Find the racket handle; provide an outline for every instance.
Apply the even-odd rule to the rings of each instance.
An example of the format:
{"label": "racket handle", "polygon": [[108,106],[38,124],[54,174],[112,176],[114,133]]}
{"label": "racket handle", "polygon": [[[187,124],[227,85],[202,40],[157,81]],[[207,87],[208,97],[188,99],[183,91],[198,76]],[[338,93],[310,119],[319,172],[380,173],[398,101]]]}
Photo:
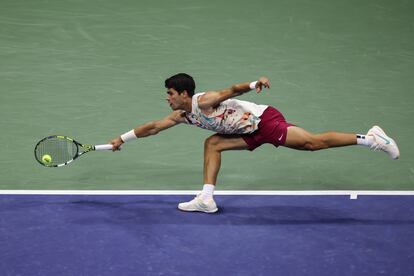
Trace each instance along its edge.
{"label": "racket handle", "polygon": [[112,150],[113,147],[112,144],[105,144],[101,145],[95,145],[95,150]]}

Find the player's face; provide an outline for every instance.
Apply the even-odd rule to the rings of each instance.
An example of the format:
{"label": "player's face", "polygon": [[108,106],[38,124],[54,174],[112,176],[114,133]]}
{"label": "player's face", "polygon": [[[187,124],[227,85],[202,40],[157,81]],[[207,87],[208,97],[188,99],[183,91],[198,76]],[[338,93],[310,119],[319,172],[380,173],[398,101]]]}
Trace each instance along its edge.
{"label": "player's face", "polygon": [[169,88],[167,91],[167,97],[166,99],[168,103],[172,109],[173,110],[183,109],[184,99],[183,100],[184,93],[179,94],[174,88]]}

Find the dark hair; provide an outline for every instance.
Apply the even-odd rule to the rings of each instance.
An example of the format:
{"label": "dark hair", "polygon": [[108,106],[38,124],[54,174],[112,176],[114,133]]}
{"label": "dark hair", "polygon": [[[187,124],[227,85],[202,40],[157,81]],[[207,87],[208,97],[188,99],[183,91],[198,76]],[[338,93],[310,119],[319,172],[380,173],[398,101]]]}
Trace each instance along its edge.
{"label": "dark hair", "polygon": [[169,89],[169,88],[173,88],[174,89],[179,93],[181,94],[185,89],[191,98],[194,94],[195,88],[195,84],[194,80],[190,75],[183,73],[179,73],[165,80],[165,87]]}

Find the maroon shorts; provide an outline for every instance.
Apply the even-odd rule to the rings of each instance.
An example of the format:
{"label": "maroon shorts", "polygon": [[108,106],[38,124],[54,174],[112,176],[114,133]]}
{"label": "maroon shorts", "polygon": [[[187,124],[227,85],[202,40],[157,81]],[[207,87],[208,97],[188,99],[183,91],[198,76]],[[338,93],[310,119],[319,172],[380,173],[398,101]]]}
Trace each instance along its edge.
{"label": "maroon shorts", "polygon": [[268,143],[272,144],[277,147],[285,144],[287,133],[287,128],[295,125],[287,123],[283,115],[278,110],[273,107],[269,106],[263,113],[260,117],[261,120],[256,131],[250,134],[246,134],[240,135],[248,145],[248,150],[252,151],[263,144]]}

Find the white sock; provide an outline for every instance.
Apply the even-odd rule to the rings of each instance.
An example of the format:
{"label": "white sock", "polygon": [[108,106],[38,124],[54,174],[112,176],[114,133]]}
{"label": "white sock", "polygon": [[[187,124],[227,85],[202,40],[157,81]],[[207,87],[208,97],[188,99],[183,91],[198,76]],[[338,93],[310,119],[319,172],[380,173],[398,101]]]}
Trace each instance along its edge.
{"label": "white sock", "polygon": [[201,193],[201,199],[205,200],[213,197],[214,189],[215,189],[215,185],[209,184],[204,184],[203,187],[203,189]]}
{"label": "white sock", "polygon": [[373,146],[374,140],[373,136],[369,135],[365,135],[357,134],[357,144],[369,147]]}

